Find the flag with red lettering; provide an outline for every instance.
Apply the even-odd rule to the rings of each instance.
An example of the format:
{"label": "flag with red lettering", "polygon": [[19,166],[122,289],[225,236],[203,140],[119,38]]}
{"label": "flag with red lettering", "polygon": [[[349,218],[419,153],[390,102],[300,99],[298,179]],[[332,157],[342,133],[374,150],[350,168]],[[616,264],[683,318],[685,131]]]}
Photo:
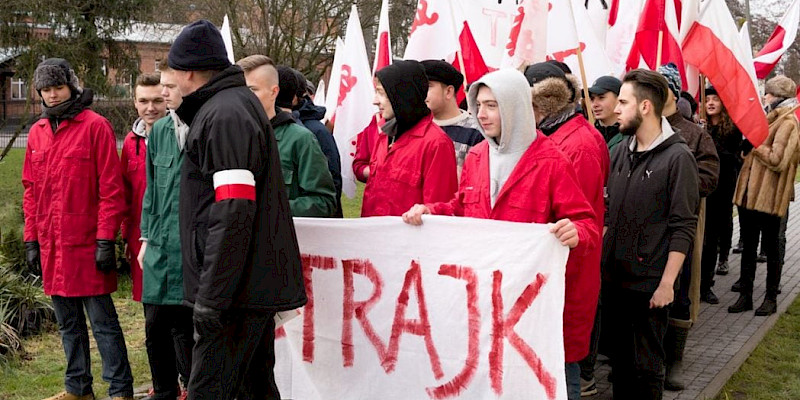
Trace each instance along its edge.
{"label": "flag with red lettering", "polygon": [[785,14],[763,47],[756,55],[754,59],[756,74],[759,79],[764,79],[774,68],[782,56],[794,42],[797,35],[798,27],[800,23],[800,0],[794,0],[787,10]]}
{"label": "flag with red lettering", "polygon": [[732,120],[749,141],[755,146],[759,146],[768,135],[768,124],[760,100],[760,96],[750,76],[755,73],[753,63],[742,63],[750,49],[745,49],[739,37],[738,29],[724,0],[705,0],[697,20],[690,29],[683,43],[683,55],[686,62],[696,67],[706,76],[717,91],[720,98]]}
{"label": "flag with red lettering", "polygon": [[344,42],[341,38],[337,37],[333,61],[331,69],[331,73],[327,89],[325,100],[326,111],[325,118],[326,121],[333,121],[337,107],[340,86],[339,82],[341,75],[341,70],[344,54]]}
{"label": "flag with red lettering", "polygon": [[540,62],[545,61],[547,52],[547,32],[548,0],[524,0],[517,5],[512,21],[512,25],[501,63],[502,67],[518,68]]}
{"label": "flag with red lettering", "polygon": [[[601,76],[612,75],[615,71],[606,53],[604,44],[599,40],[591,27],[592,23],[581,1],[577,7],[573,7],[573,0],[568,1],[550,1],[547,29],[547,58],[563,62],[567,64],[575,76],[580,76],[580,66],[577,55],[579,45],[583,56],[587,82],[592,82]],[[577,29],[576,26],[587,27],[586,29]]]}
{"label": "flag with red lettering", "polygon": [[459,49],[459,36],[462,18],[457,17],[451,0],[419,0],[416,12],[410,29],[409,36],[404,55],[404,59],[420,60],[433,59],[443,59],[451,62],[455,54]]}
{"label": "flag with red lettering", "polygon": [[423,226],[405,225],[398,216],[343,220],[294,218],[303,262],[303,271],[308,301],[301,316],[292,320],[277,332],[275,376],[283,397],[308,400],[343,399],[469,399],[520,398],[554,400],[567,399],[564,373],[563,318],[565,270],[568,251],[544,225],[456,217],[425,216]]}
{"label": "flag with red lettering", "polygon": [[332,76],[329,87],[338,86],[338,95],[336,101],[335,122],[333,134],[335,138],[340,155],[343,186],[343,193],[352,198],[355,194],[355,177],[352,168],[352,164],[356,149],[356,140],[358,133],[368,126],[377,109],[372,103],[374,96],[374,86],[361,25],[355,4],[354,4],[348,21],[341,64],[341,71],[338,76]]}
{"label": "flag with red lettering", "polygon": [[610,6],[608,20],[608,30],[606,34],[605,45],[606,53],[614,70],[613,76],[621,77],[625,73],[627,60],[634,42],[644,0],[612,0]]}

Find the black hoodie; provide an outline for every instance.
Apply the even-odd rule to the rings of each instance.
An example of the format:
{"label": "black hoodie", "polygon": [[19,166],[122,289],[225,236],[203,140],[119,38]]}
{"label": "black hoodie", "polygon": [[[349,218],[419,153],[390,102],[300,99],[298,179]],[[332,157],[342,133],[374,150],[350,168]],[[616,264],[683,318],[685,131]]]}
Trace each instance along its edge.
{"label": "black hoodie", "polygon": [[427,96],[428,86],[428,79],[422,64],[412,60],[394,61],[394,63],[376,72],[376,76],[379,80],[385,91],[394,111],[397,128],[395,139],[399,138],[401,134],[409,130],[430,113],[425,101]]}
{"label": "black hoodie", "polygon": [[[256,309],[272,311],[290,310],[304,305],[306,301],[299,250],[280,163],[277,143],[262,105],[245,83],[244,74],[239,66],[231,66],[213,77],[208,83],[184,98],[176,114],[190,126],[185,146],[185,155],[181,172],[179,213],[184,282],[184,302],[190,305],[197,303],[217,309]],[[255,200],[240,196],[226,196],[217,200],[214,184],[214,173],[232,171],[250,170],[255,184]]]}
{"label": "black hoodie", "polygon": [[607,208],[605,222],[608,229],[603,239],[603,280],[613,286],[653,293],[658,286],[666,266],[669,252],[674,251],[687,254],[693,242],[697,220],[695,213],[699,202],[699,182],[697,165],[694,156],[678,133],[669,132],[660,144],[649,150],[642,152],[632,151],[630,147],[636,136],[629,137],[613,150],[607,189]]}

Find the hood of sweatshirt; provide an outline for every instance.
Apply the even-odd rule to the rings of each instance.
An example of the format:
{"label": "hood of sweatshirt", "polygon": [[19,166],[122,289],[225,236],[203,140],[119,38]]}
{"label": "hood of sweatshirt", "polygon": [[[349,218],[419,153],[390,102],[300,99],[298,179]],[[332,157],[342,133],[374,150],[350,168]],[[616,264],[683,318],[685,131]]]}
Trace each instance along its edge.
{"label": "hood of sweatshirt", "polygon": [[136,119],[136,120],[133,124],[131,130],[134,134],[138,136],[146,139],[148,135],[148,134],[146,130],[146,123],[141,117]]}
{"label": "hood of sweatshirt", "polygon": [[478,92],[482,86],[487,86],[492,92],[498,104],[501,121],[501,134],[499,139],[487,137],[483,129],[479,128],[489,145],[490,191],[491,203],[493,207],[501,189],[523,155],[536,138],[536,124],[532,107],[530,89],[524,74],[514,69],[501,69],[484,76],[472,85],[468,94],[468,101],[470,113],[476,117],[478,113],[477,100]]}
{"label": "hood of sweatshirt", "polygon": [[326,108],[322,106],[318,106],[306,98],[300,99],[297,109],[293,113],[297,112],[296,116],[300,121],[317,120],[322,120],[324,117],[326,112]]}
{"label": "hood of sweatshirt", "polygon": [[376,72],[376,76],[383,87],[392,106],[395,116],[397,130],[396,137],[409,130],[430,113],[425,101],[428,89],[428,80],[423,65],[417,61],[407,60],[395,62],[388,66],[383,68]]}

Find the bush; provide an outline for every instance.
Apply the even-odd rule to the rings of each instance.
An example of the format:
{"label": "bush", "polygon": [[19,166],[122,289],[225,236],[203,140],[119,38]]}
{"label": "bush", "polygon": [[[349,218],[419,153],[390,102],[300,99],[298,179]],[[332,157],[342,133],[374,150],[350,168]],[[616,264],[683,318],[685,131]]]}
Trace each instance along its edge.
{"label": "bush", "polygon": [[125,135],[130,131],[134,121],[139,117],[133,105],[133,100],[130,98],[122,98],[124,99],[102,100],[95,101],[91,108],[92,110],[106,118],[111,124],[117,139],[124,139]]}

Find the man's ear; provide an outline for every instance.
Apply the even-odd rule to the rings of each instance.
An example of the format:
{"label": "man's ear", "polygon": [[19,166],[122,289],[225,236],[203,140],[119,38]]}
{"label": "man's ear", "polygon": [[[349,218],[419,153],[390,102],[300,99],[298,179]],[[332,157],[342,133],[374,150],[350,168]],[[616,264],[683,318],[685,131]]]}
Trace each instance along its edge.
{"label": "man's ear", "polygon": [[455,94],[456,92],[455,87],[451,85],[447,85],[445,89],[445,95],[447,99],[454,98],[455,98]]}
{"label": "man's ear", "polygon": [[279,85],[275,84],[271,89],[270,92],[271,99],[276,99],[278,94],[280,90]]}
{"label": "man's ear", "polygon": [[653,105],[651,101],[646,99],[645,99],[638,104],[639,110],[642,115],[645,116],[650,114],[653,113]]}

